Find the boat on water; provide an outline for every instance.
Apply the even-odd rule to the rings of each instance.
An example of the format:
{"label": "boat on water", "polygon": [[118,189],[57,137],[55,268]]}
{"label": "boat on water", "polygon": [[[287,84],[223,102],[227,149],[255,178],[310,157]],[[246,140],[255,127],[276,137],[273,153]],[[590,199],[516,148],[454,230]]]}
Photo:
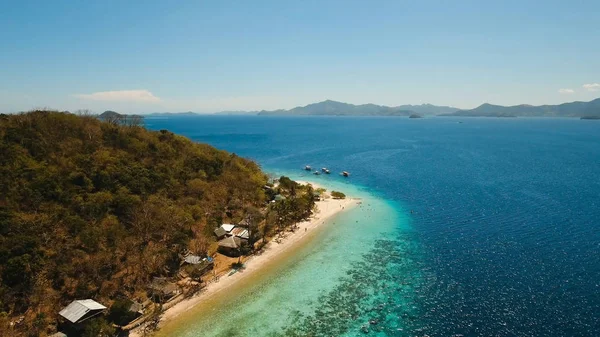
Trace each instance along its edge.
{"label": "boat on water", "polygon": [[346,171],[344,171],[340,174],[345,177],[349,177],[350,175],[350,173]]}
{"label": "boat on water", "polygon": [[320,175],[321,173],[320,172],[316,170],[316,171],[313,172],[314,175]]}
{"label": "boat on water", "polygon": [[322,172],[326,174],[330,174],[330,170],[325,167],[324,166],[321,170]]}
{"label": "boat on water", "polygon": [[312,171],[312,169],[310,165],[306,165],[304,168],[304,170],[308,171]]}

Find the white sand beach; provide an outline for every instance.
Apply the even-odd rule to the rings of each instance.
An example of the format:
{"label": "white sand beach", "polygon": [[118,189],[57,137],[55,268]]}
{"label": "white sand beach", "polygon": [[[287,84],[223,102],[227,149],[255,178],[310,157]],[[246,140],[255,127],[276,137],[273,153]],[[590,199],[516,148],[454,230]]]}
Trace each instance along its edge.
{"label": "white sand beach", "polygon": [[[317,210],[309,220],[297,224],[297,229],[293,232],[288,232],[281,239],[275,240],[275,237],[265,245],[260,255],[254,255],[250,257],[244,262],[245,268],[243,272],[239,272],[229,276],[225,275],[216,282],[211,282],[207,284],[205,288],[193,297],[181,300],[166,309],[161,318],[161,325],[164,322],[170,322],[178,316],[204,301],[208,300],[216,294],[226,290],[231,291],[235,291],[235,286],[243,280],[253,276],[268,264],[272,263],[287,252],[302,245],[310,238],[310,234],[318,227],[326,223],[327,220],[341,212],[352,208],[359,204],[360,200],[351,198],[341,199],[333,199],[329,197],[316,202]],[[142,337],[141,328],[135,328],[130,333],[130,337]],[[319,188],[318,184],[310,183],[315,188]],[[309,183],[305,181],[298,181],[298,183],[305,184]]]}

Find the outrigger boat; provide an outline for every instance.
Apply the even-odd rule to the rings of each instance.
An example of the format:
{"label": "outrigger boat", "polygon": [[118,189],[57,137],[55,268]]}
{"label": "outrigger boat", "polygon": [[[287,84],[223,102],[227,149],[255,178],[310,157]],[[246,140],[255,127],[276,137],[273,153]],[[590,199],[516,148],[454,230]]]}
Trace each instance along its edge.
{"label": "outrigger boat", "polygon": [[320,172],[318,171],[314,171],[313,174],[316,175],[320,175]]}
{"label": "outrigger boat", "polygon": [[323,173],[324,172],[326,174],[330,174],[330,171],[326,168],[325,167],[321,169]]}
{"label": "outrigger boat", "polygon": [[304,169],[304,170],[309,171],[313,170],[312,169],[310,165],[306,165]]}
{"label": "outrigger boat", "polygon": [[349,177],[350,175],[350,173],[346,171],[344,171],[340,174],[345,177]]}

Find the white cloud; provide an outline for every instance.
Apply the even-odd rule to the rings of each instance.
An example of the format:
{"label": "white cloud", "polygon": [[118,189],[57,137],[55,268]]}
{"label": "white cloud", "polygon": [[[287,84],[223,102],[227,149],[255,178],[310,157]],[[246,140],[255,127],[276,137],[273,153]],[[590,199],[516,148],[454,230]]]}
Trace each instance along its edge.
{"label": "white cloud", "polygon": [[589,84],[584,84],[583,87],[585,89],[588,91],[594,92],[596,91],[600,91],[600,84],[598,83],[593,83]]}
{"label": "white cloud", "polygon": [[99,101],[124,102],[158,103],[162,100],[158,97],[154,96],[150,91],[146,90],[122,90],[118,91],[110,91],[96,92],[89,94],[81,94],[73,95],[79,98],[90,100]]}
{"label": "white cloud", "polygon": [[247,111],[270,110],[284,108],[286,109],[305,104],[299,104],[302,102],[301,97],[296,97],[292,98],[279,96],[258,95],[256,96],[215,96],[211,97],[203,96],[199,96],[191,98],[165,98],[161,103],[165,111],[183,111],[206,112],[232,111],[239,110]]}
{"label": "white cloud", "polygon": [[560,89],[557,91],[561,94],[572,94],[576,92],[573,89],[563,88],[564,89]]}

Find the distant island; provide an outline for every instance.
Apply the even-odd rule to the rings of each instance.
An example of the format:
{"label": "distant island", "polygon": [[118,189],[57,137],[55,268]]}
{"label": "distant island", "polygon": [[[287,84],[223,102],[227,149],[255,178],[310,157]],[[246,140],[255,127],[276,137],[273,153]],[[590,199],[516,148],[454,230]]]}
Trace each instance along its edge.
{"label": "distant island", "polygon": [[[357,105],[330,100],[310,104],[293,108],[288,110],[284,109],[255,111],[223,111],[209,114],[213,115],[230,116],[252,116],[256,115],[263,116],[395,116],[415,118],[430,116],[475,117],[501,117],[505,118],[524,117],[578,117],[584,119],[595,119],[600,116],[600,98],[589,102],[572,102],[555,105],[546,105],[536,106],[524,104],[512,106],[504,106],[485,103],[473,109],[460,109],[448,106],[439,106],[430,104],[412,105],[403,105],[392,107],[373,104],[365,104]],[[186,112],[156,112],[143,115],[149,117],[162,117],[208,115],[209,113],[197,113],[190,111]]]}
{"label": "distant island", "polygon": [[418,114],[412,114],[408,117],[411,119],[417,119],[422,118],[424,117]]}
{"label": "distant island", "polygon": [[[300,106],[287,110],[283,109],[255,111],[223,111],[211,113],[213,115],[236,116],[249,116],[253,115],[268,116],[399,116],[408,117],[416,114],[422,116],[431,116],[458,111],[458,108],[446,106],[438,106],[430,104],[412,105],[403,105],[394,107],[372,104],[367,104],[357,105],[330,100],[309,104],[305,106]],[[203,113],[187,112],[177,113],[167,112],[163,113],[154,112],[145,115],[151,117],[160,117],[194,115],[208,115]]]}
{"label": "distant island", "polygon": [[575,102],[565,103],[558,105],[546,105],[536,106],[530,105],[502,106],[485,103],[474,109],[466,110],[460,110],[450,113],[441,114],[444,116],[480,117],[588,117],[584,119],[593,119],[600,116],[600,98],[589,102]]}
{"label": "distant island", "polygon": [[580,118],[583,120],[600,120],[600,116],[584,116]]}
{"label": "distant island", "polygon": [[109,109],[96,117],[101,120],[110,124],[121,125],[135,126],[139,126],[144,124],[144,116],[140,115],[133,115],[123,114],[110,110]]}
{"label": "distant island", "polygon": [[415,114],[432,115],[454,112],[459,109],[445,106],[437,106],[429,104],[417,105],[403,105],[395,107],[391,107],[373,104],[367,104],[357,105],[329,100],[311,104],[304,106],[295,108],[288,110],[260,111],[257,115],[276,115],[315,116],[403,116],[407,117]]}

